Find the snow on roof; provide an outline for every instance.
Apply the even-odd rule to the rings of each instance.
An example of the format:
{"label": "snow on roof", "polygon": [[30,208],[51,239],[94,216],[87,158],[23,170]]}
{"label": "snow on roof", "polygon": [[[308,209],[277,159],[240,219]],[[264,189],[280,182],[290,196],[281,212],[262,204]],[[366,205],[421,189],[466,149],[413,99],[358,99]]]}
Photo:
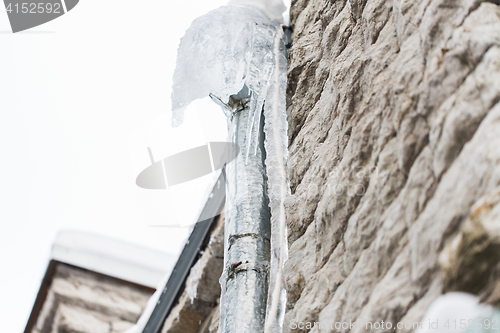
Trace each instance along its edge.
{"label": "snow on roof", "polygon": [[53,245],[51,255],[52,259],[124,280],[153,288],[156,288],[158,284],[166,273],[171,271],[176,259],[173,255],[123,241],[100,235],[79,231],[65,230],[59,232]]}

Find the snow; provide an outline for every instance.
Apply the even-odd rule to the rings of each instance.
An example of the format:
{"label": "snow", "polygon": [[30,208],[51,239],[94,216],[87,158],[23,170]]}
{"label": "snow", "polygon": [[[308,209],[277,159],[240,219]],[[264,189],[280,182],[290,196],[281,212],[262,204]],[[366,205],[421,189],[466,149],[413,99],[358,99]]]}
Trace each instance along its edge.
{"label": "snow", "polygon": [[451,292],[441,296],[434,301],[428,309],[421,321],[421,326],[416,331],[416,333],[446,332],[449,333],[462,333],[468,330],[465,328],[461,328],[461,323],[466,323],[463,325],[468,325],[473,321],[477,318],[488,319],[493,313],[494,308],[489,305],[479,303],[478,299],[476,296],[462,292]]}
{"label": "snow", "polygon": [[51,258],[56,260],[128,281],[154,288],[166,273],[170,271],[173,267],[175,258],[171,254],[148,248],[116,239],[100,235],[87,232],[70,230],[64,230],[59,232],[52,248]]}

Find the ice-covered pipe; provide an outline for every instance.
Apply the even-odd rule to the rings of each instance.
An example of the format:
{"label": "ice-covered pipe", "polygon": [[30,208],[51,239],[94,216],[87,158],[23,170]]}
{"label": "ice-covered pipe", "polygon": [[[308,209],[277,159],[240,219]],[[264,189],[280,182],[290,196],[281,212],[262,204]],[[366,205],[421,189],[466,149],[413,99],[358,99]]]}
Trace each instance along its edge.
{"label": "ice-covered pipe", "polygon": [[[285,169],[287,153],[287,127],[285,101],[286,73],[286,61],[282,27],[268,16],[280,8],[274,6],[278,1],[254,1],[265,6],[252,6],[230,5],[219,8],[195,20],[181,41],[174,78],[172,101],[174,114],[173,125],[179,125],[182,121],[182,111],[192,100],[209,95],[221,106],[229,117],[230,141],[240,148],[241,152],[234,161],[226,166],[227,177],[225,243],[225,266],[221,281],[221,304],[220,333],[246,332],[281,332],[284,310],[285,294],[282,282],[282,268],[287,255],[286,230],[283,201],[289,191]],[[273,215],[270,223],[269,206]],[[266,192],[269,183],[270,195]],[[268,181],[266,168],[270,176]]]}
{"label": "ice-covered pipe", "polygon": [[[264,327],[267,292],[270,251],[270,216],[268,203],[266,170],[264,164],[265,154],[262,116],[259,128],[255,151],[247,157],[242,153],[231,163],[226,166],[226,173],[225,242],[224,271],[220,279],[221,285],[221,315],[219,332],[262,332]],[[249,126],[253,126],[252,112],[247,108],[234,115],[229,125],[230,141],[237,145],[245,151],[251,143],[246,134]]]}

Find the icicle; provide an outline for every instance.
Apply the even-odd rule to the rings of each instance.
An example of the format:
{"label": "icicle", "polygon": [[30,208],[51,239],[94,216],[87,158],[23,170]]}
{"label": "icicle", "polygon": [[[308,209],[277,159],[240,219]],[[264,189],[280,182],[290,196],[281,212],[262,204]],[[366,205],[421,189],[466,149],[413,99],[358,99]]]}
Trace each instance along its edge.
{"label": "icicle", "polygon": [[247,159],[251,151],[255,156],[257,148],[260,116],[269,85],[274,64],[272,42],[277,30],[280,30],[279,24],[271,20],[258,9],[249,6],[224,6],[210,12],[194,21],[182,39],[178,50],[177,65],[174,74],[172,93],[172,126],[182,125],[184,109],[195,99],[207,97],[210,93],[216,99],[228,105],[230,96],[236,94],[246,85],[252,92],[251,104],[248,108],[252,122],[246,131],[251,143],[244,152]]}
{"label": "icicle", "polygon": [[290,193],[290,189],[287,175],[286,166],[288,155],[288,140],[287,131],[288,125],[286,111],[286,80],[287,63],[283,30],[279,29],[275,37],[274,48],[274,65],[273,76],[266,99],[264,110],[265,122],[264,130],[265,134],[266,161],[265,161],[268,180],[268,192],[271,211],[271,266],[266,318],[265,333],[271,333],[282,332],[286,301],[286,292],[283,281],[283,268],[288,256],[287,236],[284,201]]}

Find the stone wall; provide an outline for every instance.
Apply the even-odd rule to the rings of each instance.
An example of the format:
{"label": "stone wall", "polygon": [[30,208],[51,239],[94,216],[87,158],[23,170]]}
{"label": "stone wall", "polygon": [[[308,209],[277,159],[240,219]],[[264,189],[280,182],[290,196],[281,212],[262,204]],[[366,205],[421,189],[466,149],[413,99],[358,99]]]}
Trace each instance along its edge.
{"label": "stone wall", "polygon": [[153,292],[150,288],[142,287],[96,273],[72,266],[57,262],[54,270],[54,274],[42,306],[37,318],[36,323],[30,333],[122,333],[135,324],[145,307],[149,298]]}
{"label": "stone wall", "polygon": [[[288,301],[284,332],[365,332],[365,327],[330,329],[328,323],[353,321],[359,319],[374,322],[418,322],[432,301],[445,291],[460,290],[485,295],[484,299],[498,302],[500,291],[496,286],[500,217],[500,0],[294,0],[291,9],[293,37],[289,63],[287,101],[290,120],[289,171],[292,193],[287,202],[287,220],[289,231],[289,258],[285,270]],[[298,323],[325,323],[322,327],[294,329]],[[385,329],[378,332],[391,332],[408,330]]]}

